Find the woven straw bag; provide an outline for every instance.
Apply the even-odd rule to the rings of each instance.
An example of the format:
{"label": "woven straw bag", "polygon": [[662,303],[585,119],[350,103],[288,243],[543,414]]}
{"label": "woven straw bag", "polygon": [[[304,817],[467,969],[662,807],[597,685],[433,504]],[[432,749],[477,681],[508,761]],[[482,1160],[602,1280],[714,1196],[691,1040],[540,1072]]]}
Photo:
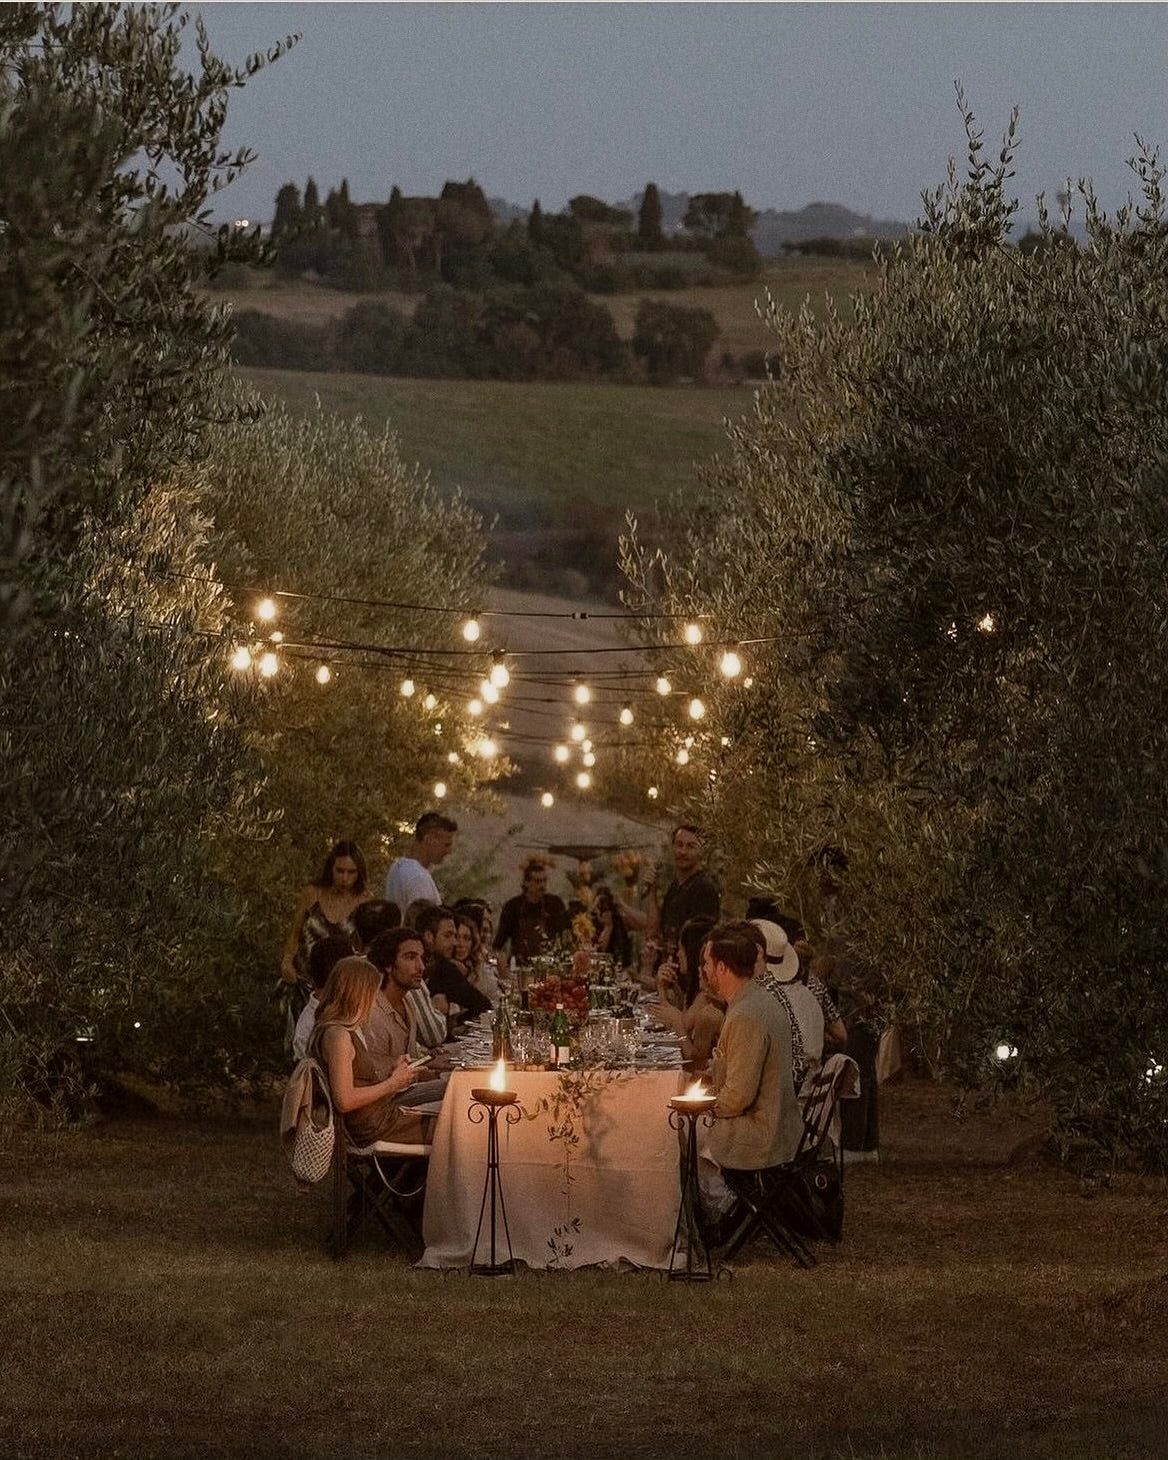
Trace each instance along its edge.
{"label": "woven straw bag", "polygon": [[290,1156],[293,1173],[299,1183],[312,1184],[320,1181],[329,1171],[333,1157],[336,1135],[333,1106],[326,1079],[316,1061],[311,1061],[309,1075],[311,1082],[311,1097],[297,1122]]}

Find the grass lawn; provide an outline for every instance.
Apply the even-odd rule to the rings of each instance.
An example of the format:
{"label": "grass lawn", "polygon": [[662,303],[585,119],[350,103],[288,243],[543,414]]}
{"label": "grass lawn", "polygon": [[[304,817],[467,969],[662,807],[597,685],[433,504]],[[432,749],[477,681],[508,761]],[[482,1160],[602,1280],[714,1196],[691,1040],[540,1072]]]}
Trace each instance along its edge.
{"label": "grass lawn", "polygon": [[9,1456],[327,1456],[816,1457],[1163,1457],[1168,1386],[1168,1231],[1165,1183],[1126,1176],[1088,1199],[1072,1175],[1004,1159],[1028,1127],[1002,1106],[955,1123],[944,1090],[912,1081],[885,1091],[883,1164],[849,1170],[846,1241],[803,1273],[763,1245],[751,1250],[730,1281],[692,1289],[640,1274],[534,1274],[494,1281],[416,1271],[372,1236],[340,1265],[322,1255],[317,1236],[326,1192],[298,1198],[275,1142],[273,1119],[206,1125],[120,1120],[54,1137],[7,1135],[0,1201],[0,1319],[6,1360],[0,1375],[0,1451]]}
{"label": "grass lawn", "polygon": [[405,460],[419,462],[446,493],[460,486],[475,505],[512,523],[562,522],[573,517],[606,522],[614,533],[623,525],[625,507],[646,512],[676,489],[696,491],[694,465],[724,447],[723,420],[750,412],[754,395],[749,387],[706,388],[402,379],[354,374],[315,373],[253,369],[239,372],[264,394],[283,399],[294,413],[315,410],[318,397],[323,408],[345,415],[358,415],[379,428],[388,421],[400,438]]}

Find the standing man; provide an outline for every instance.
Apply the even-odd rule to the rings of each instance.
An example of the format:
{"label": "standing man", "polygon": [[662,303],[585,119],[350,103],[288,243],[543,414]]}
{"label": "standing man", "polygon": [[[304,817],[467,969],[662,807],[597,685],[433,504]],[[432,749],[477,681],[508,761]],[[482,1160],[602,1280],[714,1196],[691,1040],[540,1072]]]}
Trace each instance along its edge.
{"label": "standing man", "polygon": [[[645,883],[646,905],[643,910],[635,909],[620,901],[618,907],[627,924],[645,931],[646,942],[655,941],[660,957],[671,958],[676,948],[679,931],[686,922],[695,917],[711,918],[716,921],[720,916],[720,892],[714,877],[702,867],[704,847],[701,831],[695,825],[681,824],[674,829],[671,840],[675,874],[662,899],[658,901],[659,865],[655,865]],[[659,958],[655,956],[653,960],[654,969]]]}
{"label": "standing man", "polygon": [[567,909],[561,898],[547,892],[548,872],[546,864],[540,858],[531,858],[524,866],[522,873],[522,891],[503,905],[493,945],[499,956],[499,975],[505,978],[510,961],[524,962],[544,952],[570,925]]}
{"label": "standing man", "polygon": [[451,850],[458,827],[454,820],[438,812],[428,810],[416,823],[414,835],[414,855],[399,857],[391,865],[386,877],[384,893],[385,900],[396,904],[404,917],[411,903],[422,899],[439,905],[442,899],[430,870],[443,861]]}
{"label": "standing man", "polygon": [[702,981],[709,994],[726,1005],[726,1014],[713,1059],[713,1089],[717,1097],[707,1149],[734,1187],[734,1173],[759,1171],[793,1159],[802,1135],[802,1121],[793,1085],[791,1023],[783,1006],[753,979],[759,944],[742,923],[721,923],[713,929],[703,945],[701,957]]}

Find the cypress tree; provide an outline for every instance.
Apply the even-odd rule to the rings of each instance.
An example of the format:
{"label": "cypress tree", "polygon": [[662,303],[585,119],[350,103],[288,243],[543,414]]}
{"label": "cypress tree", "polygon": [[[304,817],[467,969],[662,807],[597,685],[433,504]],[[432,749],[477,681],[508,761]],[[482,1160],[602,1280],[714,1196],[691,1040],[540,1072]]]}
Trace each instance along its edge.
{"label": "cypress tree", "polygon": [[638,239],[649,250],[658,249],[664,241],[662,222],[662,208],[658,189],[656,183],[648,182],[645,189],[638,217]]}
{"label": "cypress tree", "polygon": [[540,203],[537,197],[533,203],[528,219],[527,227],[528,237],[533,244],[539,244],[543,242],[543,215]]}

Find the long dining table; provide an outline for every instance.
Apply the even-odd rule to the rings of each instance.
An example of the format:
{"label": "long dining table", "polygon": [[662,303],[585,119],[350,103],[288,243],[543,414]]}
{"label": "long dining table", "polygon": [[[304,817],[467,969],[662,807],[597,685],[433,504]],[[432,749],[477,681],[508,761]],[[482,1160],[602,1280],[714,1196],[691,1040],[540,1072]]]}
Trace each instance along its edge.
{"label": "long dining table", "polygon": [[[668,1269],[680,1197],[680,1153],[678,1133],[669,1125],[669,1101],[688,1081],[680,1068],[599,1070],[575,1077],[541,1071],[507,1071],[507,1086],[518,1094],[521,1114],[515,1123],[499,1120],[499,1167],[512,1256],[532,1268],[574,1268],[597,1264]],[[425,1251],[418,1265],[433,1268],[470,1267],[487,1171],[487,1129],[471,1119],[472,1090],[487,1085],[487,1070],[456,1070],[450,1078],[433,1136],[423,1220]],[[487,1220],[473,1260],[487,1260]],[[496,1239],[505,1257],[506,1246],[500,1221]]]}

